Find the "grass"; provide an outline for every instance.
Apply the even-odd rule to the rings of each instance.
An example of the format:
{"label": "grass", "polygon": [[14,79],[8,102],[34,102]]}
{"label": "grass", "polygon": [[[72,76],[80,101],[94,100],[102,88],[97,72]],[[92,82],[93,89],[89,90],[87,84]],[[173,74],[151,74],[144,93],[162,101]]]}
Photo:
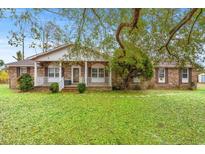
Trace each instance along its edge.
{"label": "grass", "polygon": [[8,89],[8,85],[0,85],[0,105],[1,109],[0,116],[0,144],[205,144],[205,89],[201,89],[196,91],[158,90],[119,92],[93,92],[83,94],[67,93],[52,94],[48,93],[17,93]]}

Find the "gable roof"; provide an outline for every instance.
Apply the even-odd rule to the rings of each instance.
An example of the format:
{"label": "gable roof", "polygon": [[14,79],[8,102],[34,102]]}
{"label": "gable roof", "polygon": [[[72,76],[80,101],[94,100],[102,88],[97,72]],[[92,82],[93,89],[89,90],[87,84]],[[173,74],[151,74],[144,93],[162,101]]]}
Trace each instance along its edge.
{"label": "gable roof", "polygon": [[38,54],[28,57],[28,59],[34,60],[35,59],[42,56],[47,55],[62,49],[66,48],[70,46],[72,46],[72,44],[63,44],[65,45],[61,45],[49,50],[45,52],[42,52]]}
{"label": "gable roof", "polygon": [[18,66],[20,66],[18,67],[23,66],[29,66],[33,67],[34,65],[34,61],[29,59],[25,59],[25,60],[18,61],[10,63],[5,64],[7,65],[5,66],[10,67],[15,66],[13,67]]}
{"label": "gable roof", "polygon": [[[75,50],[75,44],[66,44],[62,45],[47,51],[47,52],[40,53],[36,55],[29,57],[28,58],[28,59],[36,61],[60,61],[58,60],[67,61],[108,61],[105,59],[106,53],[100,52],[99,50],[90,48],[83,46],[80,48],[80,52],[78,53],[73,52],[72,53],[73,46]],[[69,52],[70,50],[71,52]]]}

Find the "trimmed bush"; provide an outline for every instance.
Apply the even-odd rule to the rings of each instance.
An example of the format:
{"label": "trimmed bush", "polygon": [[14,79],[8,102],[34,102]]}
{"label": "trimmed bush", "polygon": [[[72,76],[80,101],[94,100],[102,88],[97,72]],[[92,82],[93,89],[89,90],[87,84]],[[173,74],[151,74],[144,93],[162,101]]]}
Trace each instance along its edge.
{"label": "trimmed bush", "polygon": [[86,87],[85,83],[79,83],[77,87],[79,92],[80,93],[84,93],[86,89]]}
{"label": "trimmed bush", "polygon": [[18,78],[19,89],[21,89],[19,90],[26,92],[24,91],[28,91],[32,89],[33,89],[33,81],[32,77],[28,74],[27,73],[22,75]]}
{"label": "trimmed bush", "polygon": [[49,88],[49,90],[53,93],[58,93],[59,91],[59,84],[57,83],[52,83]]}
{"label": "trimmed bush", "polygon": [[191,83],[189,89],[192,90],[196,90],[197,86],[196,87],[196,83],[192,82]]}

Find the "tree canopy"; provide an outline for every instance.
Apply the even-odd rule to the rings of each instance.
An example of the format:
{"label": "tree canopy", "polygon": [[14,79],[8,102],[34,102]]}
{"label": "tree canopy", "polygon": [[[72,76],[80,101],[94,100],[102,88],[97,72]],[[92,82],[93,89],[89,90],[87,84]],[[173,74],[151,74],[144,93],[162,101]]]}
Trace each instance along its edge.
{"label": "tree canopy", "polygon": [[[39,20],[41,15],[46,12],[56,16],[67,23],[66,25],[62,26],[57,24],[51,19],[49,23],[57,28],[50,29],[48,42],[55,46],[56,45],[69,42],[81,46],[85,46],[89,48],[96,48],[103,52],[113,52],[117,49],[120,48],[124,50],[124,42],[128,42],[139,48],[150,57],[152,61],[157,62],[162,59],[167,61],[172,60],[176,61],[180,63],[190,62],[194,64],[205,61],[205,51],[204,47],[205,37],[205,13],[204,9],[89,9],[87,8],[83,9],[29,9],[18,11],[15,9],[0,9],[0,17],[10,17],[18,23],[26,13],[26,20],[27,25],[26,28],[29,34],[25,34],[33,39],[33,47],[35,47],[39,41],[45,39],[45,24],[43,25]],[[43,42],[41,46],[44,47],[45,42]]]}

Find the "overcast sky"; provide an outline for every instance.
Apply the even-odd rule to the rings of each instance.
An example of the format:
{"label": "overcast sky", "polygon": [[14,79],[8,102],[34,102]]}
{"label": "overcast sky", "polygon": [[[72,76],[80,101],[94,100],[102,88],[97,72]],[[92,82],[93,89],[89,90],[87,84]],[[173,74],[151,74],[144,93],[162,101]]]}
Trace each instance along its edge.
{"label": "overcast sky", "polygon": [[[0,19],[0,59],[4,60],[5,63],[12,62],[16,60],[11,56],[15,56],[17,51],[21,50],[21,47],[11,47],[8,43],[9,38],[8,40],[9,33],[11,30],[15,31],[16,29],[16,28],[13,21],[10,19]],[[46,23],[46,22],[51,20],[55,21],[58,25],[63,26],[64,26],[66,22],[68,23],[69,21],[60,17],[54,14],[44,11],[39,18],[42,23]],[[26,38],[25,41],[25,57],[27,57],[33,55],[37,53],[42,52],[41,49],[35,49],[29,48],[29,44],[31,43],[31,39],[30,38]],[[24,9],[18,9],[20,11]]]}

